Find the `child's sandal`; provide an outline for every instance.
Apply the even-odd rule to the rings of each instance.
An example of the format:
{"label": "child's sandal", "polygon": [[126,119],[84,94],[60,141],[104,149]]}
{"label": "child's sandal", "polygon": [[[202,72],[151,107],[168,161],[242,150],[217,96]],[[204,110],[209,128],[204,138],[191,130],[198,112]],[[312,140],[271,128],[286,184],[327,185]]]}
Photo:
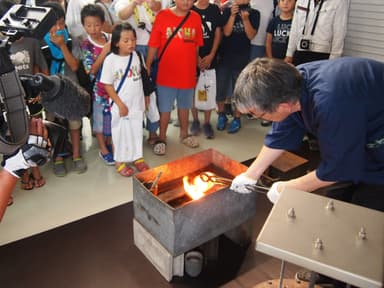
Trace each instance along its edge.
{"label": "child's sandal", "polygon": [[133,162],[133,164],[138,171],[141,172],[149,169],[149,167],[145,162],[143,158],[139,159]]}
{"label": "child's sandal", "polygon": [[45,178],[44,180],[43,176],[41,176],[38,178],[37,179],[32,176],[31,177],[33,180],[33,184],[35,188],[39,188],[45,185],[46,183]]}
{"label": "child's sandal", "polygon": [[154,154],[161,156],[166,154],[166,145],[167,145],[165,141],[159,140],[154,144],[153,149]]}
{"label": "child's sandal", "polygon": [[28,180],[26,181],[23,179],[21,179],[21,189],[24,190],[32,190],[34,187],[34,183],[33,178],[30,177],[30,175],[28,175]]}
{"label": "child's sandal", "polygon": [[118,166],[117,166],[116,170],[120,175],[125,177],[129,177],[133,175],[135,171],[132,168],[128,166],[124,163],[123,163]]}

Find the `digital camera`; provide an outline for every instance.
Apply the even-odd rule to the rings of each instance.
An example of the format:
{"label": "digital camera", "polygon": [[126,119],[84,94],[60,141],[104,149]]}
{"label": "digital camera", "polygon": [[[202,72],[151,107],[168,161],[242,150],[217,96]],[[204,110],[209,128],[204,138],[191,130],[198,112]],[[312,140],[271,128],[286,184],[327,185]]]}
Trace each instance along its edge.
{"label": "digital camera", "polygon": [[242,4],[240,5],[239,6],[239,11],[246,11],[250,12],[251,8],[249,4]]}
{"label": "digital camera", "polygon": [[310,47],[310,40],[306,39],[301,39],[300,44],[300,49],[304,50],[308,50]]}

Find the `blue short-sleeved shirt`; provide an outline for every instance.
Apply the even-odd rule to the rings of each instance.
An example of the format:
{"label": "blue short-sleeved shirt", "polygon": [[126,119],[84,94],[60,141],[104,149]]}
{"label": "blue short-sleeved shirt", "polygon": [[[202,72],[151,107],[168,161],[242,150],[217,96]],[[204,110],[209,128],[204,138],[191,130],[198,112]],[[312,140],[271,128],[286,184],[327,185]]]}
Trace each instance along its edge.
{"label": "blue short-sleeved shirt", "polygon": [[293,114],[281,122],[274,123],[265,140],[265,145],[270,148],[290,150],[298,148],[305,133],[310,132],[317,137],[320,149],[321,162],[316,172],[319,179],[326,181],[347,181],[377,184],[384,184],[384,64],[373,60],[358,58],[343,57],[335,60],[318,61],[304,64],[297,67],[304,79],[302,93],[300,101],[301,111]]}

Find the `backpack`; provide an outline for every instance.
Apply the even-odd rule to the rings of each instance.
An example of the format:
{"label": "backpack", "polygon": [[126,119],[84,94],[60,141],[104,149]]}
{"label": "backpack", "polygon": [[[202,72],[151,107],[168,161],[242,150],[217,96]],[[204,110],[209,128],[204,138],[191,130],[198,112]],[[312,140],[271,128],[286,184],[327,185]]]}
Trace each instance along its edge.
{"label": "backpack", "polygon": [[[95,80],[91,81],[90,77],[86,71],[82,61],[80,59],[78,68],[76,74],[78,81],[79,85],[85,89],[92,96]],[[41,49],[46,60],[48,67],[51,67],[51,64],[53,60],[64,63],[65,59],[55,59],[52,55],[48,46],[49,45],[42,45]],[[67,46],[70,51],[72,50],[72,41],[70,37],[67,42]]]}

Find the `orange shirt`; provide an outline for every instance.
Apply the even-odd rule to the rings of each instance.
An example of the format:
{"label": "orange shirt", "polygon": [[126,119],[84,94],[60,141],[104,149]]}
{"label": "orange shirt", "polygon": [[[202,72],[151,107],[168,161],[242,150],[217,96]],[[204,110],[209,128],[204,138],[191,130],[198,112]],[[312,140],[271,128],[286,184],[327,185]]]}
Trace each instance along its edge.
{"label": "orange shirt", "polygon": [[[196,75],[197,65],[197,57],[198,53],[197,48],[203,46],[202,25],[200,16],[192,10],[190,16],[170,42],[163,55],[159,64],[157,78],[158,85],[181,89],[191,89],[195,88],[197,79]],[[156,48],[159,56],[167,40],[185,16],[176,16],[169,8],[159,12],[155,20],[152,30],[148,46]]]}

